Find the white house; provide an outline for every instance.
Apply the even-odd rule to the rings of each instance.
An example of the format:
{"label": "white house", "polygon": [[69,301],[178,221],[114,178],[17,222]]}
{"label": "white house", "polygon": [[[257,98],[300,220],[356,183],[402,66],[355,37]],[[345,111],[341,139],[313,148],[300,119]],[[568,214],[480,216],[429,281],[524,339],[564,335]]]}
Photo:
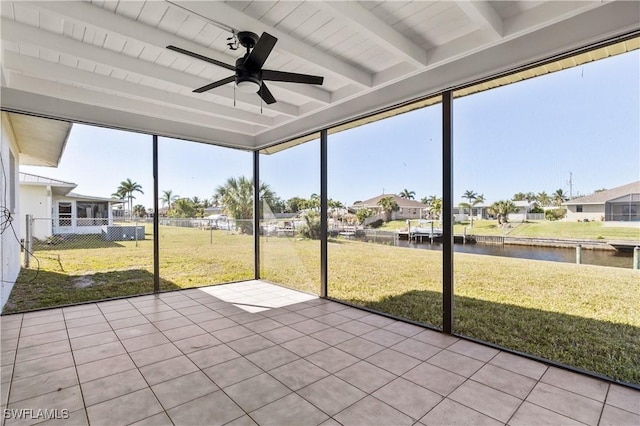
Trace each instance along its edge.
{"label": "white house", "polygon": [[640,221],[640,180],[629,184],[602,191],[586,196],[572,199],[562,204],[567,207],[566,221],[570,221],[623,221],[627,222],[632,221]]}
{"label": "white house", "polygon": [[0,165],[1,169],[0,188],[0,227],[3,231],[0,236],[0,309],[4,306],[20,271],[20,257],[21,245],[19,237],[24,227],[24,212],[20,206],[18,165],[57,166],[67,141],[72,125],[67,122],[5,112],[1,112]]}
{"label": "white house", "polygon": [[64,234],[100,234],[103,225],[112,225],[113,219],[113,205],[122,203],[122,200],[82,195],[72,192],[76,188],[77,184],[21,172],[19,172],[19,183],[20,203],[23,215],[31,214],[34,219],[33,236],[40,239],[53,235]]}

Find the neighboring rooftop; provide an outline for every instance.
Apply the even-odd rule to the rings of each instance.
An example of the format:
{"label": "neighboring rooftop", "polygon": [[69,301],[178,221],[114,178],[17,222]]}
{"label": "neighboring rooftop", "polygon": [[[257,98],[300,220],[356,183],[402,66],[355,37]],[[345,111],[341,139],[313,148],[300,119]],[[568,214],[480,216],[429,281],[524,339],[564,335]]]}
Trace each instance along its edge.
{"label": "neighboring rooftop", "polygon": [[382,198],[387,197],[392,197],[397,204],[401,208],[427,208],[427,205],[414,200],[401,197],[395,194],[382,194],[377,196],[370,199],[358,202],[353,204],[353,207],[378,207],[378,203]]}
{"label": "neighboring rooftop", "polygon": [[603,204],[609,201],[613,200],[632,194],[640,194],[640,180],[635,182],[631,183],[607,190],[593,193],[594,194],[572,199],[562,204],[566,205],[587,204]]}

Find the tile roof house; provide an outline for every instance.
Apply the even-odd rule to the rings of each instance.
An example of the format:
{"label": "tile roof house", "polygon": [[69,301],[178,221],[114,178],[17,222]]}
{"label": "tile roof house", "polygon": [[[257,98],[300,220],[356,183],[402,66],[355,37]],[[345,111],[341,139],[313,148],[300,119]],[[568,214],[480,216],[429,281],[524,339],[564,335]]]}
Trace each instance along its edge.
{"label": "tile roof house", "polygon": [[567,214],[566,219],[569,221],[640,221],[640,181],[631,183],[607,190],[602,191],[586,196],[572,199],[562,204],[567,207]]}
{"label": "tile roof house", "polygon": [[382,194],[372,198],[354,203],[349,209],[356,210],[356,211],[364,208],[368,208],[381,215],[384,212],[378,203],[383,197],[392,197],[397,204],[398,204],[399,210],[392,213],[392,220],[415,219],[424,218],[426,213],[427,205],[411,199],[403,198],[395,194]]}

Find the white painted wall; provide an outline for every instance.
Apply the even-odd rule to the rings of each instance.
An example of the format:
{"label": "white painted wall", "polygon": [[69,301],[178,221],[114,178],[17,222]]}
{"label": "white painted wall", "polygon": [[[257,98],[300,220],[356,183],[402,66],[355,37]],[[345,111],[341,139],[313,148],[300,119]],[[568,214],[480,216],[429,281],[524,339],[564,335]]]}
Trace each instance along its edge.
{"label": "white painted wall", "polygon": [[[42,239],[52,235],[51,220],[46,218],[51,218],[51,199],[48,193],[51,189],[46,186],[40,185],[28,185],[22,184],[19,191],[20,195],[20,203],[23,219],[27,214],[31,214],[34,218],[33,235],[35,238]],[[24,239],[25,229],[21,229],[20,237]]]}
{"label": "white painted wall", "polygon": [[[20,231],[24,222],[21,218],[18,191],[18,175],[19,153],[11,126],[6,114],[4,111],[1,115],[1,129],[0,154],[2,161],[0,176],[0,206],[10,209],[13,228],[18,236]],[[0,309],[4,307],[20,271],[20,243],[9,227],[0,237],[0,285]],[[15,163],[14,173],[10,175],[11,154]],[[12,203],[10,199],[12,193],[16,200]]]}

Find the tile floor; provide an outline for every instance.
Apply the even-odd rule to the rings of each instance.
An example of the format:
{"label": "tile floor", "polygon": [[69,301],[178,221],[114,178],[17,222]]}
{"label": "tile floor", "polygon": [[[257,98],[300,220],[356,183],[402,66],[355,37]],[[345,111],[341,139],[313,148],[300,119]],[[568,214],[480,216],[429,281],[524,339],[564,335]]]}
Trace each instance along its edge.
{"label": "tile floor", "polygon": [[259,281],[254,281],[1,317],[1,390],[4,425],[40,423],[48,416],[68,417],[43,423],[107,425],[251,425],[425,425],[438,424],[509,425],[563,424],[640,425],[640,392],[553,367],[453,337]]}

